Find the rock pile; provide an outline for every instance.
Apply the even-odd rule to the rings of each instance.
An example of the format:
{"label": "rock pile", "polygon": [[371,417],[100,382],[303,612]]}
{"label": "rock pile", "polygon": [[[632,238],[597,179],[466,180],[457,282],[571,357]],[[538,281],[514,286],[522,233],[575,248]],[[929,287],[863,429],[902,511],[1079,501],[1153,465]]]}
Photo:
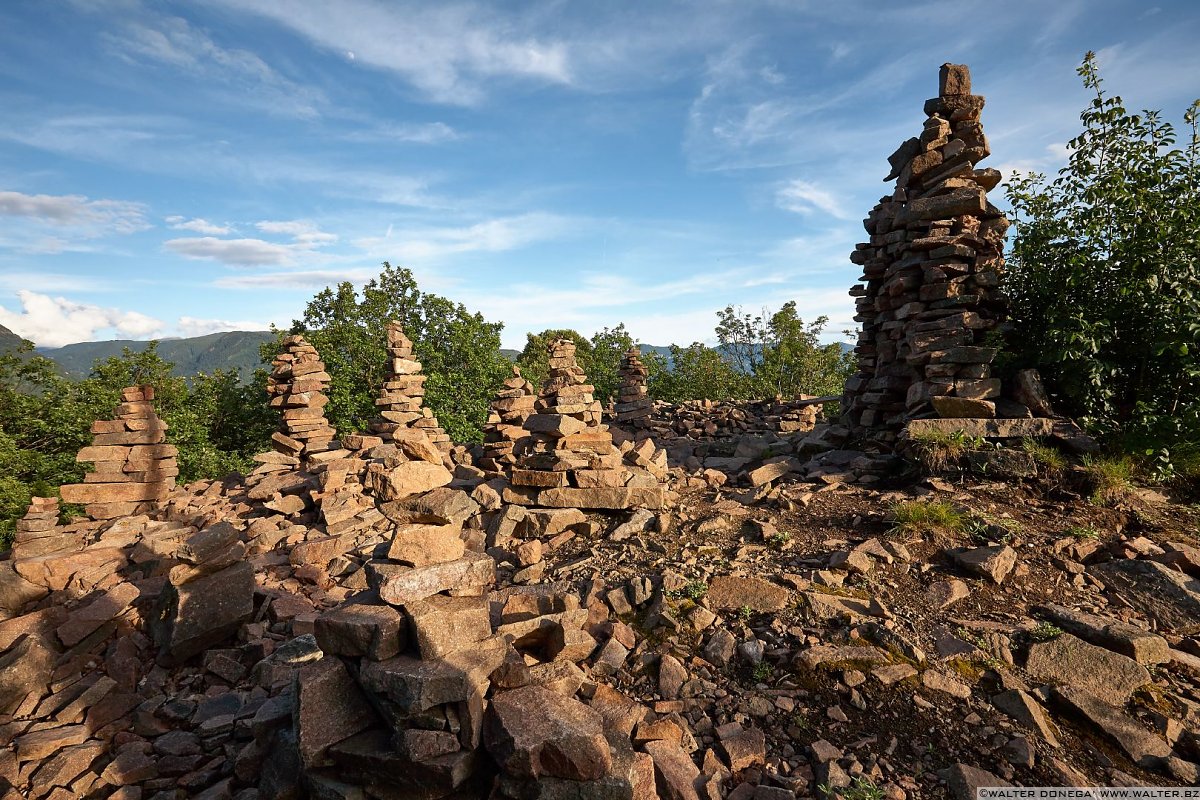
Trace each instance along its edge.
{"label": "rock pile", "polygon": [[1002,250],[1008,220],[986,197],[1002,178],[996,169],[975,169],[975,164],[991,153],[979,119],[985,98],[972,94],[968,67],[948,64],[941,67],[939,96],[925,103],[927,118],[921,136],[906,140],[889,159],[892,169],[886,180],[896,179],[896,189],[873,209],[865,224],[871,241],[858,245],[850,260],[862,267],[865,284],[853,288],[861,330],[857,347],[858,372],[847,382],[842,404],[844,421],[854,433],[887,445],[892,442],[908,420],[929,416],[995,418],[1002,388],[989,367],[998,350],[987,339],[1005,317],[1005,301],[998,289],[1004,265]]}
{"label": "rock pile", "polygon": [[422,364],[414,358],[412,341],[407,337],[398,322],[390,322],[387,327],[388,376],[375,403],[380,416],[371,422],[371,431],[387,441],[410,437],[410,431],[423,433],[436,447],[447,453],[452,445],[449,435],[440,426],[432,411],[423,405],[426,376],[421,374]]}
{"label": "rock pile", "polygon": [[477,465],[484,469],[499,472],[509,471],[515,463],[514,449],[517,441],[527,435],[523,427],[527,419],[535,412],[536,390],[532,383],[522,377],[519,367],[513,365],[512,376],[506,380],[491,404],[484,432],[483,457]]}
{"label": "rock pile", "polygon": [[284,350],[272,362],[273,369],[267,380],[270,407],[282,409],[281,430],[272,436],[278,457],[272,459],[269,453],[256,458],[265,465],[277,464],[284,468],[294,467],[311,454],[323,452],[335,447],[334,442],[336,431],[325,418],[324,409],[328,402],[325,392],[329,386],[330,377],[318,352],[302,335],[293,335],[283,339]]}
{"label": "rock pile", "polygon": [[634,507],[661,508],[664,502],[663,479],[666,473],[666,455],[647,438],[636,446],[629,442],[615,445],[612,433],[601,422],[601,408],[582,369],[576,364],[574,343],[561,338],[549,345],[549,374],[535,404],[536,412],[527,418],[523,426],[527,434],[515,445],[516,461],[511,477],[512,486],[503,493],[505,502],[526,506],[619,510]]}
{"label": "rock pile", "polygon": [[648,427],[650,417],[653,412],[653,403],[648,394],[646,381],[648,370],[641,360],[639,348],[633,347],[625,354],[619,367],[620,385],[613,418],[617,424],[639,429]]}
{"label": "rock pile", "polygon": [[87,515],[97,521],[152,511],[169,495],[175,485],[177,447],[165,443],[167,425],[159,419],[153,407],[154,391],[149,385],[123,388],[114,419],[95,421],[91,429],[94,435],[92,445],[81,449],[76,458],[76,462],[91,462],[94,468],[85,477],[85,483],[62,486],[60,494],[64,502],[84,504]]}

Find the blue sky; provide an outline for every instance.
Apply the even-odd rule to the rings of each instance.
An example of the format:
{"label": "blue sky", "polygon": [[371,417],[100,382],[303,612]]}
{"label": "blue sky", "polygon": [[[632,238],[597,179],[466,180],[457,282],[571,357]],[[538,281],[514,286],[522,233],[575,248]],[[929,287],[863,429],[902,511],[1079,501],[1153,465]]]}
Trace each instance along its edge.
{"label": "blue sky", "polygon": [[564,2],[506,3],[268,0],[6,0],[0,9],[0,323],[44,346],[96,339],[184,335],[289,324],[316,291],[337,280],[364,281],[385,261],[411,268],[422,286],[505,323],[504,345],[519,348],[527,331],[571,326],[586,334],[621,322],[646,343],[712,341],[716,310],[732,302],[753,310],[795,299],[803,317],[829,315],[831,335],[853,326],[848,288],[859,275],[846,257],[863,235],[861,219],[885,190],[886,155],[921,127],[923,100],[936,93],[937,67],[946,60],[972,66],[975,90],[989,98],[984,117],[996,168],[1052,170],[1061,165],[1087,96],[1073,70],[1086,50],[1098,50],[1108,88],[1136,107],[1162,108],[1175,121],[1200,89],[1200,3],[1059,2]]}

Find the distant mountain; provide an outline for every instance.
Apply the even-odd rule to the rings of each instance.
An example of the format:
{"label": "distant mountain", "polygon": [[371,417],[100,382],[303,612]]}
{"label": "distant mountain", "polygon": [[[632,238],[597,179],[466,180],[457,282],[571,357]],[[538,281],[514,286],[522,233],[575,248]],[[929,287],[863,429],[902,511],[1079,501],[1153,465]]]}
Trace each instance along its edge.
{"label": "distant mountain", "polygon": [[[197,337],[159,340],[158,353],[164,360],[174,363],[174,375],[189,376],[200,372],[211,373],[217,369],[238,371],[243,380],[252,380],[255,369],[263,365],[259,355],[259,346],[273,337],[270,331],[234,331],[215,333]],[[39,353],[54,360],[66,376],[73,377],[84,377],[89,374],[95,361],[120,355],[125,347],[135,352],[142,352],[149,343],[135,340],[113,340],[108,341],[76,343],[57,348],[37,348]]]}
{"label": "distant mountain", "polygon": [[0,324],[0,354],[17,350],[23,341],[21,337]]}

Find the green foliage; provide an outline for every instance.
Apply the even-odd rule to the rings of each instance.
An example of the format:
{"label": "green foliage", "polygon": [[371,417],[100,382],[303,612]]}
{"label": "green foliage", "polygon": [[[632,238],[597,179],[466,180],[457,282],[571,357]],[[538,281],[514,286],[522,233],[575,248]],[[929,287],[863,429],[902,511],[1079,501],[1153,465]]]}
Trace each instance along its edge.
{"label": "green foliage", "polygon": [[685,598],[697,603],[707,593],[707,583],[702,580],[693,580],[684,585],[683,587],[677,590],[668,591],[667,595],[676,599]]}
{"label": "green foliage", "polygon": [[893,524],[893,531],[906,534],[920,533],[931,530],[950,532],[963,532],[967,526],[968,516],[948,501],[915,500],[895,504],[890,511]]}
{"label": "green foliage", "polygon": [[[1017,366],[1038,366],[1065,410],[1125,450],[1159,455],[1163,449],[1200,452],[1200,235],[1200,137],[1197,132],[1200,100],[1183,115],[1190,134],[1181,148],[1174,127],[1156,111],[1130,114],[1120,97],[1105,94],[1094,54],[1088,53],[1078,72],[1095,97],[1081,115],[1083,131],[1069,142],[1070,161],[1052,181],[1037,173],[1016,177],[1005,187],[1017,221],[1006,281],[1014,333],[1009,344]],[[1189,463],[1200,469],[1200,457]]]}
{"label": "green foliage", "polygon": [[1035,642],[1045,642],[1053,640],[1064,633],[1062,629],[1052,623],[1045,621],[1038,623],[1035,627],[1027,632],[1028,638]]}
{"label": "green foliage", "polygon": [[820,396],[840,394],[852,370],[852,358],[836,343],[821,345],[820,340],[829,319],[823,315],[806,325],[797,314],[795,301],[789,301],[774,313],[765,308],[760,315],[753,315],[731,305],[718,312],[717,336],[722,349],[747,383],[743,391],[746,396],[761,399],[777,396],[789,398],[801,393]]}
{"label": "green foliage", "polygon": [[1096,539],[1100,538],[1100,531],[1094,527],[1090,526],[1070,526],[1063,532],[1067,535],[1080,539]]}
{"label": "green foliage", "polygon": [[882,800],[886,795],[883,789],[879,787],[869,778],[864,775],[854,776],[849,786],[832,788],[824,784],[817,786],[820,793],[829,798],[840,798],[840,800]]}
{"label": "green foliage", "polygon": [[670,346],[671,369],[654,370],[648,380],[648,391],[653,398],[676,403],[692,400],[721,400],[745,397],[744,376],[740,375],[718,351],[697,341],[685,349],[675,345]]}
{"label": "green foliage", "polygon": [[266,407],[260,391],[240,383],[235,371],[196,375],[191,382],[171,374],[173,365],[159,357],[156,341],[137,353],[125,348],[122,354],[96,362],[89,377],[74,382],[59,375],[50,360],[32,354],[32,344],[26,342],[17,351],[0,356],[0,550],[8,546],[16,519],[24,515],[31,496],[53,496],[61,484],[81,481],[85,470],[74,458],[79,449],[91,443],[90,425],[96,419],[110,419],[123,387],[148,383],[156,388],[155,408],[168,426],[167,439],[179,448],[180,482],[206,477],[217,477],[249,467],[251,455],[266,449],[277,416]]}
{"label": "green foliage", "polygon": [[[303,333],[319,352],[331,377],[327,418],[341,434],[365,431],[376,412],[374,402],[387,375],[386,324],[397,320],[413,343],[416,356],[422,363],[427,378],[425,401],[455,442],[480,442],[490,400],[508,373],[509,363],[500,353],[501,323],[492,323],[449,299],[420,291],[410,270],[384,263],[380,275],[364,284],[360,295],[349,281],[319,292],[307,305],[303,318],[293,322],[292,333]],[[278,340],[263,345],[264,360],[270,360],[280,349]]]}

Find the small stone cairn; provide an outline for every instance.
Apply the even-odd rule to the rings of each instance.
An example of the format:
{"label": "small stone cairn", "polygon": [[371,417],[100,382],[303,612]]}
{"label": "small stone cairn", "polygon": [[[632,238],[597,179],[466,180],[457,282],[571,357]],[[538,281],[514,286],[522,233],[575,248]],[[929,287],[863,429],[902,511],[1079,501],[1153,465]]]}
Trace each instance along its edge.
{"label": "small stone cairn", "polygon": [[336,431],[325,418],[324,409],[328,402],[327,391],[331,379],[318,352],[302,335],[292,335],[283,340],[284,350],[272,362],[273,369],[268,378],[267,387],[271,407],[282,409],[281,430],[272,437],[277,452],[282,458],[263,460],[266,456],[255,459],[263,463],[279,465],[284,468],[299,466],[302,459],[312,454],[324,452],[335,448]]}
{"label": "small stone cairn", "polygon": [[92,462],[93,470],[86,475],[84,483],[61,486],[60,492],[63,502],[84,504],[87,515],[94,520],[106,520],[154,511],[173,489],[178,471],[176,446],[164,443],[167,426],[157,415],[153,407],[154,389],[149,385],[124,388],[113,420],[100,420],[93,423],[91,430],[94,435],[92,445],[81,449],[76,458],[76,462]]}
{"label": "small stone cairn", "polygon": [[520,368],[514,365],[512,369],[512,376],[505,381],[502,389],[498,391],[490,406],[489,414],[484,430],[485,442],[483,446],[484,456],[479,466],[497,472],[509,471],[515,463],[514,449],[516,442],[527,434],[523,427],[527,419],[534,413],[537,396],[535,386],[521,375]]}
{"label": "small stone cairn", "polygon": [[422,364],[414,358],[412,341],[406,336],[400,323],[392,321],[387,326],[388,377],[382,387],[381,395],[375,402],[380,414],[371,424],[371,431],[386,441],[406,437],[409,430],[421,431],[441,452],[448,452],[452,446],[449,436],[439,424],[432,411],[423,405],[427,376],[421,374]]}
{"label": "small stone cairn", "polygon": [[535,404],[536,413],[527,418],[523,427],[528,434],[516,444],[516,464],[512,470],[511,487],[505,491],[504,501],[518,505],[554,508],[623,509],[634,507],[661,508],[664,501],[663,477],[666,471],[666,456],[648,438],[636,447],[626,442],[627,451],[615,444],[608,426],[601,424],[601,405],[593,396],[594,389],[575,360],[576,344],[562,338],[549,345],[549,374]]}
{"label": "small stone cairn", "polygon": [[32,497],[26,514],[16,522],[12,548],[13,558],[28,558],[60,550],[62,529],[58,527],[59,502],[57,498]]}
{"label": "small stone cairn", "polygon": [[960,418],[995,418],[1002,387],[989,368],[998,350],[985,339],[1005,319],[1006,303],[998,288],[1004,265],[1002,251],[1008,220],[986,197],[1002,178],[997,169],[975,169],[975,164],[991,153],[979,119],[985,98],[972,94],[968,67],[946,63],[940,68],[939,95],[925,103],[926,121],[921,135],[905,141],[889,159],[892,169],[886,180],[896,179],[895,192],[881,200],[864,223],[871,240],[858,245],[850,260],[863,267],[862,284],[851,289],[862,326],[857,347],[858,371],[846,384],[842,405],[844,422],[857,436],[890,446],[909,420],[933,417]]}
{"label": "small stone cairn", "polygon": [[614,420],[619,425],[639,429],[648,428],[653,410],[653,402],[649,396],[646,382],[648,370],[640,358],[640,350],[634,347],[625,353],[619,368],[620,385],[616,404],[614,408]]}

